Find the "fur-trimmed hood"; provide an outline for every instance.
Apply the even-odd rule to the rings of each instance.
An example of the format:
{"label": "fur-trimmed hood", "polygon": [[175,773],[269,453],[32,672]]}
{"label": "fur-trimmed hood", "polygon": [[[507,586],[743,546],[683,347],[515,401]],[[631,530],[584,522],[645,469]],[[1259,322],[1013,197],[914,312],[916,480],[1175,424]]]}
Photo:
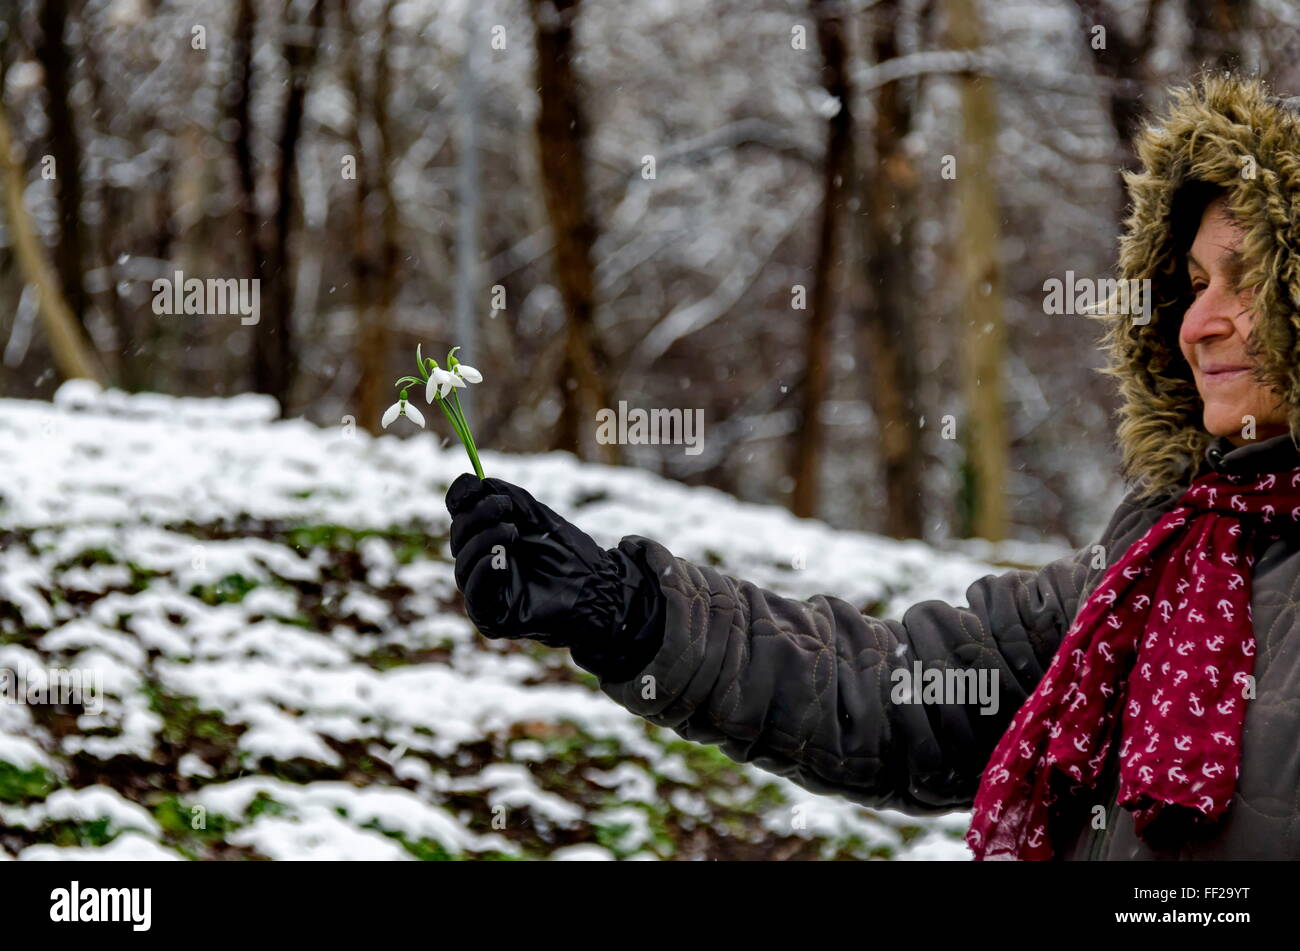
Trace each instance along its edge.
{"label": "fur-trimmed hood", "polygon": [[1250,343],[1256,348],[1260,380],[1280,392],[1288,405],[1291,439],[1300,445],[1300,98],[1288,100],[1271,94],[1261,81],[1218,73],[1173,91],[1165,112],[1147,123],[1135,140],[1141,171],[1124,173],[1131,205],[1120,244],[1119,277],[1128,280],[1151,279],[1150,321],[1144,324],[1130,316],[1100,316],[1107,323],[1102,345],[1110,360],[1105,372],[1118,378],[1122,403],[1117,434],[1124,477],[1150,496],[1178,492],[1203,470],[1205,452],[1213,438],[1203,427],[1203,406],[1190,369],[1178,347],[1178,330],[1191,298],[1184,257],[1175,232],[1176,199],[1189,182],[1201,181],[1226,188],[1232,211],[1245,230],[1241,251],[1247,262],[1242,284],[1254,288],[1257,319]]}

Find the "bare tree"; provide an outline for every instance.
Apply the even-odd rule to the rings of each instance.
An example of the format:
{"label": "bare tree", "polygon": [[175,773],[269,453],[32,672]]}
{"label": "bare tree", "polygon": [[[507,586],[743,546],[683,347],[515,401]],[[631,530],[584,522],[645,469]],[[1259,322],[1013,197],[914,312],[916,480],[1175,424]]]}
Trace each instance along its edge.
{"label": "bare tree", "polygon": [[805,372],[793,464],[794,485],[790,507],[796,516],[811,517],[816,513],[825,437],[819,412],[829,389],[830,371],[831,323],[841,241],[841,220],[847,179],[852,162],[852,120],[848,46],[843,9],[839,0],[811,0],[822,59],[822,85],[838,107],[828,120],[826,145],[822,169],[823,198],[820,212],[810,311],[805,332]]}
{"label": "bare tree", "polygon": [[[345,80],[354,97],[354,118],[351,135],[355,172],[351,253],[354,309],[356,317],[359,371],[354,396],[362,425],[374,434],[380,430],[380,417],[392,394],[388,368],[391,345],[392,307],[395,295],[395,266],[397,254],[397,216],[389,182],[391,132],[388,115],[389,75],[388,66],[393,0],[388,0],[383,10],[382,41],[376,65],[372,89],[366,82],[357,44],[347,44],[344,59]],[[353,0],[340,0],[340,20],[344,35],[357,36],[357,21],[352,12]],[[378,229],[370,219],[371,196],[379,193],[383,208]],[[374,136],[365,134],[368,122]]]}
{"label": "bare tree", "polygon": [[[1005,537],[1007,521],[1005,488],[1008,465],[1006,410],[1003,398],[1001,368],[1006,354],[999,244],[1000,235],[996,180],[993,170],[997,155],[997,124],[996,105],[990,80],[973,73],[961,73],[959,79],[964,138],[957,163],[956,179],[961,221],[957,246],[963,295],[961,320],[963,345],[966,422],[963,433],[970,487],[968,533],[995,541]],[[945,0],[951,46],[955,49],[978,49],[982,44],[982,30],[973,0]]]}
{"label": "bare tree", "polygon": [[39,311],[45,327],[56,366],[65,378],[87,378],[102,382],[102,376],[82,335],[75,317],[63,295],[58,281],[45,256],[24,203],[25,179],[22,167],[13,155],[13,142],[6,111],[0,97],[0,164],[3,177],[5,210],[17,256],[26,281],[35,286],[39,295]]}
{"label": "bare tree", "polygon": [[[606,383],[608,363],[598,339],[594,323],[596,306],[593,251],[597,228],[589,204],[586,159],[588,128],[574,64],[574,24],[581,0],[529,0],[535,30],[535,66],[540,105],[535,127],[543,195],[554,237],[554,271],[567,316],[566,349],[559,380],[563,408],[555,443],[557,447],[584,456],[583,425],[593,426],[597,409],[611,405]],[[606,462],[617,462],[620,455],[617,445],[611,443],[600,446]]]}
{"label": "bare tree", "polygon": [[35,53],[44,73],[49,124],[48,147],[55,169],[54,179],[58,198],[59,239],[54,251],[54,261],[65,301],[78,323],[84,328],[85,294],[83,275],[85,266],[81,218],[81,150],[77,124],[70,101],[72,64],[64,39],[64,28],[74,10],[75,0],[42,0],[39,11],[40,38],[35,46]]}
{"label": "bare tree", "polygon": [[1104,0],[1076,0],[1090,46],[1093,47],[1094,30],[1099,27],[1103,30],[1104,48],[1094,50],[1097,71],[1112,82],[1108,105],[1125,168],[1135,168],[1137,163],[1131,145],[1138,121],[1145,107],[1142,97],[1143,82],[1147,79],[1148,60],[1156,42],[1156,28],[1163,6],[1163,0],[1149,0],[1138,35],[1131,40],[1121,26],[1113,10]]}
{"label": "bare tree", "polygon": [[[860,255],[854,287],[854,313],[864,365],[869,367],[870,400],[877,424],[873,447],[879,455],[885,496],[883,532],[898,538],[924,536],[922,481],[923,461],[919,421],[920,415],[917,324],[922,319],[913,282],[918,174],[903,142],[912,122],[912,107],[903,84],[896,81],[883,84],[875,92],[874,149],[870,164],[862,163],[856,176],[860,203],[857,234]],[[867,29],[875,64],[886,63],[899,55],[898,32],[900,11],[897,0],[883,0],[869,11]]]}
{"label": "bare tree", "polygon": [[1242,64],[1242,36],[1250,21],[1251,7],[1250,0],[1195,0],[1187,5],[1191,28],[1189,53],[1194,66],[1218,69],[1238,69]]}

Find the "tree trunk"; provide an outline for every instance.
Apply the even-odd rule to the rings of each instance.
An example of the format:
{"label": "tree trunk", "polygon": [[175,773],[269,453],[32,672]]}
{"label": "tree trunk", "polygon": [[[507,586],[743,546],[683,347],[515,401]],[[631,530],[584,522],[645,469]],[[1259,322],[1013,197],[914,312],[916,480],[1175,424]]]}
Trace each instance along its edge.
{"label": "tree trunk", "polygon": [[[964,434],[971,491],[968,533],[991,540],[1005,538],[1007,517],[1004,493],[1008,469],[1008,450],[1001,373],[1005,352],[1002,281],[999,258],[999,216],[994,168],[997,155],[996,105],[990,80],[969,72],[959,77],[964,137],[957,165],[956,180],[961,220],[958,249],[963,296],[962,339],[967,418]],[[952,49],[976,49],[983,43],[974,0],[945,0]]]}
{"label": "tree trunk", "polygon": [[[913,118],[901,83],[891,81],[877,90],[874,131],[874,161],[857,177],[860,202],[858,238],[861,257],[854,304],[864,366],[870,367],[870,400],[877,423],[877,444],[884,495],[883,532],[895,538],[924,537],[923,460],[919,423],[920,411],[916,326],[929,316],[919,312],[913,279],[915,242],[913,225],[917,201],[918,175],[902,144]],[[898,0],[888,0],[871,11],[869,25],[874,63],[881,64],[897,57]]]}
{"label": "tree trunk", "polygon": [[[1125,168],[1136,169],[1138,163],[1131,142],[1145,107],[1141,93],[1141,83],[1146,77],[1146,59],[1156,42],[1155,31],[1164,0],[1149,0],[1140,34],[1135,42],[1128,40],[1104,0],[1077,0],[1086,37],[1100,75],[1115,81],[1108,105]],[[1102,50],[1092,50],[1092,29],[1097,26],[1104,27],[1106,48]]]}
{"label": "tree trunk", "polygon": [[85,263],[80,209],[82,189],[80,170],[81,150],[70,98],[72,64],[63,37],[65,24],[72,12],[70,0],[43,0],[40,7],[40,39],[34,52],[43,69],[48,101],[48,148],[55,165],[55,179],[58,202],[59,237],[54,254],[54,263],[67,305],[80,327],[84,328],[86,302],[83,277]]}
{"label": "tree trunk", "polygon": [[45,256],[24,203],[25,177],[23,170],[13,155],[13,143],[6,111],[0,98],[0,169],[3,173],[6,215],[16,255],[26,282],[35,286],[39,295],[39,311],[49,339],[49,343],[56,367],[64,378],[85,378],[103,382],[102,376],[75,317],[63,295],[58,281]]}
{"label": "tree trunk", "polygon": [[[580,0],[529,0],[535,29],[536,79],[540,100],[536,131],[543,195],[554,238],[554,270],[567,317],[566,351],[559,378],[562,410],[555,445],[585,458],[584,432],[594,432],[596,410],[611,406],[606,383],[608,364],[596,335],[593,248],[597,231],[590,208],[585,156],[588,131],[576,74],[573,66],[574,44],[573,31]],[[616,444],[602,444],[600,450],[605,462],[617,463],[622,453]]]}
{"label": "tree trunk", "polygon": [[791,509],[799,517],[815,516],[825,439],[819,411],[828,394],[830,375],[831,323],[840,248],[840,221],[846,182],[852,163],[852,121],[848,72],[847,36],[841,7],[837,0],[812,0],[822,61],[822,82],[828,94],[839,99],[839,110],[828,120],[827,141],[823,167],[823,198],[819,220],[818,242],[805,347],[805,373],[795,447]]}
{"label": "tree trunk", "polygon": [[[254,385],[257,391],[276,397],[284,414],[288,412],[296,365],[292,323],[294,271],[289,252],[289,240],[296,193],[296,162],[303,121],[306,92],[320,39],[325,0],[315,0],[308,15],[311,36],[305,43],[296,41],[292,35],[283,45],[282,52],[289,78],[289,88],[278,138],[279,165],[276,202],[271,240],[266,255],[266,273],[271,282],[268,297],[271,305],[259,324],[254,347]],[[291,22],[289,14],[294,4],[286,2],[286,22]]]}
{"label": "tree trunk", "polygon": [[1250,0],[1197,0],[1188,4],[1190,35],[1190,52],[1193,68],[1204,67],[1221,70],[1239,70],[1242,64],[1242,33],[1250,21]]}

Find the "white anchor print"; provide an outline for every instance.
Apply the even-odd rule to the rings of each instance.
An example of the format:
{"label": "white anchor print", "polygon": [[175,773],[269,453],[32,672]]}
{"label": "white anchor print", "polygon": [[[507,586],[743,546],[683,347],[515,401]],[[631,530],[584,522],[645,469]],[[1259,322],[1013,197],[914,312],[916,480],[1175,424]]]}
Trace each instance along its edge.
{"label": "white anchor print", "polygon": [[1218,668],[1213,665],[1205,665],[1204,672],[1214,687],[1218,687]]}
{"label": "white anchor print", "polygon": [[1228,698],[1228,699],[1218,704],[1216,708],[1219,713],[1226,715],[1232,712],[1235,707],[1235,698]]}
{"label": "white anchor print", "polygon": [[[1238,573],[1233,573],[1230,578],[1228,585],[1229,590],[1236,590],[1244,585],[1244,579],[1242,575]],[[1300,512],[1300,507],[1296,510]]]}
{"label": "white anchor print", "polygon": [[1228,746],[1236,746],[1235,741],[1227,734],[1221,731],[1216,731],[1211,734],[1211,738],[1217,743]]}
{"label": "white anchor print", "polygon": [[1230,506],[1235,510],[1243,512],[1247,511],[1247,507],[1240,495],[1233,495],[1230,501]]}
{"label": "white anchor print", "polygon": [[1177,781],[1184,784],[1190,781],[1188,777],[1182,772],[1181,768],[1177,766],[1174,766],[1169,768],[1167,775],[1169,779]]}
{"label": "white anchor print", "polygon": [[1209,778],[1212,778],[1224,772],[1224,767],[1222,763],[1215,763],[1213,764],[1206,764],[1202,766],[1202,774]]}
{"label": "white anchor print", "polygon": [[1041,825],[1035,828],[1032,833],[1026,841],[1027,845],[1032,848],[1036,848],[1042,844],[1042,836],[1045,831],[1045,827]]}
{"label": "white anchor print", "polygon": [[1242,642],[1242,651],[1245,656],[1254,656],[1255,652],[1255,642],[1253,638],[1248,638]]}
{"label": "white anchor print", "polygon": [[1189,698],[1188,708],[1192,714],[1199,717],[1204,715],[1205,710],[1201,705],[1197,695],[1191,694]]}
{"label": "white anchor print", "polygon": [[1179,685],[1190,676],[1186,670],[1180,669],[1175,674],[1174,683],[1175,687]]}
{"label": "white anchor print", "polygon": [[1221,634],[1209,639],[1206,645],[1209,650],[1213,652],[1219,652],[1224,642],[1224,638]]}
{"label": "white anchor print", "polygon": [[1174,741],[1174,745],[1178,750],[1185,751],[1190,748],[1192,741],[1190,736],[1185,735]]}
{"label": "white anchor print", "polygon": [[1270,473],[1257,484],[1257,489],[1263,490],[1272,488],[1276,482],[1275,474]]}
{"label": "white anchor print", "polygon": [[1205,623],[1205,617],[1194,609],[1190,609],[1187,614],[1188,620],[1197,623]]}
{"label": "white anchor print", "polygon": [[1202,796],[1199,801],[1198,806],[1200,810],[1208,814],[1211,812],[1214,806],[1214,800],[1209,796]]}
{"label": "white anchor print", "polygon": [[1154,778],[1154,773],[1151,767],[1145,765],[1140,767],[1138,771],[1140,780],[1145,784],[1151,783]]}
{"label": "white anchor print", "polygon": [[1098,601],[1106,603],[1109,606],[1113,606],[1116,599],[1116,592],[1112,589],[1107,589],[1098,596]]}

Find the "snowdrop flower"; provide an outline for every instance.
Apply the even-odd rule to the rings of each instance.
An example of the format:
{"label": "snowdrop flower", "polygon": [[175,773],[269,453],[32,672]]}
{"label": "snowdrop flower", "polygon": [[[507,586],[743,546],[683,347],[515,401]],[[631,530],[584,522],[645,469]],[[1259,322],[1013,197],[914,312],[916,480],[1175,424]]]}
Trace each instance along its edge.
{"label": "snowdrop flower", "polygon": [[426,401],[431,404],[435,398],[445,398],[453,387],[465,387],[466,383],[456,374],[435,366],[432,370],[426,389]]}
{"label": "snowdrop flower", "polygon": [[[482,380],[482,375],[477,369],[460,363],[454,356],[456,346],[447,353],[447,369],[441,368],[435,359],[422,357],[422,347],[417,344],[416,359],[419,377],[405,376],[396,381],[395,386],[404,387],[424,385],[427,403],[438,405],[461,441],[479,478],[484,477],[476,446],[462,407],[454,390]],[[400,415],[406,415],[423,428],[424,422],[420,413],[407,402],[407,389],[402,389],[399,402],[390,407],[382,419],[384,429]]]}
{"label": "snowdrop flower", "polygon": [[467,383],[478,383],[482,381],[482,376],[480,372],[471,366],[458,362],[453,366],[453,371],[464,379]]}
{"label": "snowdrop flower", "polygon": [[418,409],[407,400],[408,390],[402,389],[398,402],[389,407],[382,417],[381,426],[385,429],[400,416],[406,416],[422,428],[424,427],[424,418]]}

